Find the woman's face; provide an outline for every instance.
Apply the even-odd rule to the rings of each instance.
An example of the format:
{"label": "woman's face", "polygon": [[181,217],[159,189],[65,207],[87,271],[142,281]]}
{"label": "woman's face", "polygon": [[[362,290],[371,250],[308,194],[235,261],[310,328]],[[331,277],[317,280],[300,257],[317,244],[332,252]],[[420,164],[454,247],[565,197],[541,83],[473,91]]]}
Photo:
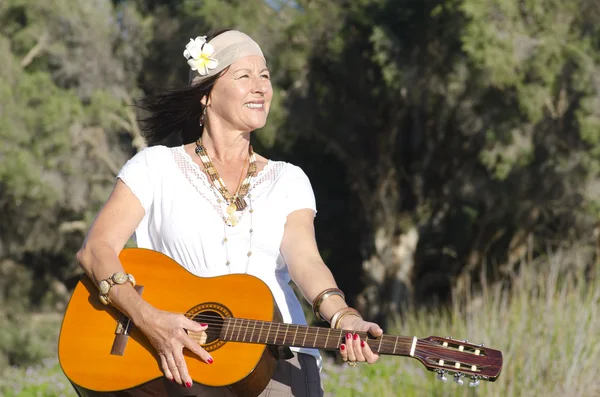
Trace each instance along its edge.
{"label": "woman's face", "polygon": [[272,89],[269,72],[263,58],[259,56],[248,56],[238,60],[231,65],[225,74],[217,80],[210,95],[209,105],[207,112],[209,123],[214,126],[221,125],[226,128],[243,131],[251,131],[263,127],[266,122],[272,97]]}

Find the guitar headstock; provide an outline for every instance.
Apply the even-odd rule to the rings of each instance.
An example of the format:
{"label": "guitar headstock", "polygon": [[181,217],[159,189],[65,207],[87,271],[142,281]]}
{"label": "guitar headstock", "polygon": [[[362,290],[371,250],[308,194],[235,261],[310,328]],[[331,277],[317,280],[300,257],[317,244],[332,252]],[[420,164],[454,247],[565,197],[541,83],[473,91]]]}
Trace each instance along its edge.
{"label": "guitar headstock", "polygon": [[500,376],[503,360],[501,351],[489,348],[466,341],[452,339],[452,337],[444,337],[431,336],[426,338],[417,340],[413,356],[423,363],[427,369],[438,373],[438,378],[443,381],[447,380],[445,373],[453,374],[455,381],[459,384],[463,384],[462,376],[467,376],[471,378],[470,387],[476,387],[481,380],[493,382]]}

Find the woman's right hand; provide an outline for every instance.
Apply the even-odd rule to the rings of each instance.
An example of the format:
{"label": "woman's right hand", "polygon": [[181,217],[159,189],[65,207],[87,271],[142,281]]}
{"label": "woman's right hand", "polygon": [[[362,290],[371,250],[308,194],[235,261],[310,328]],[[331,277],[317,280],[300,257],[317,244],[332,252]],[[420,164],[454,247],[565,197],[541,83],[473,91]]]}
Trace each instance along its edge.
{"label": "woman's right hand", "polygon": [[189,388],[193,382],[189,374],[183,352],[183,348],[187,348],[208,364],[212,364],[213,360],[210,354],[203,349],[198,343],[187,334],[186,330],[193,332],[202,332],[208,328],[208,324],[200,324],[188,318],[181,314],[172,313],[152,308],[150,312],[145,315],[142,322],[138,327],[147,337],[157,351],[161,361],[162,371],[167,378]]}

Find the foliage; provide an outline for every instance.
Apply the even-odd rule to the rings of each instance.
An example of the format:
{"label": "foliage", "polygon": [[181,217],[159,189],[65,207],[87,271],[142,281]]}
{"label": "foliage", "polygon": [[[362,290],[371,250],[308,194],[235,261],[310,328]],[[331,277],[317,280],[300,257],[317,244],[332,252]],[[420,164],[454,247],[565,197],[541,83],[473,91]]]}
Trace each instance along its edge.
{"label": "foliage", "polygon": [[[412,307],[446,307],[456,300],[451,291],[466,293],[475,280],[491,286],[509,283],[549,251],[579,247],[580,259],[566,262],[571,273],[583,273],[593,283],[598,269],[600,133],[600,10],[596,0],[559,1],[555,0],[365,0],[346,2],[323,0],[174,0],[5,0],[0,3],[0,283],[3,327],[20,330],[29,319],[25,313],[62,311],[70,290],[80,273],[74,257],[93,218],[108,195],[120,166],[145,144],[140,139],[135,102],[143,95],[186,84],[188,71],[181,49],[192,37],[220,28],[240,28],[261,43],[271,69],[275,96],[268,125],[253,137],[255,148],[268,157],[299,164],[310,177],[317,199],[316,228],[319,248],[352,305],[383,324]],[[0,345],[6,363],[27,365],[45,353],[40,347],[16,358],[10,344],[35,340],[32,334],[7,331]]]}

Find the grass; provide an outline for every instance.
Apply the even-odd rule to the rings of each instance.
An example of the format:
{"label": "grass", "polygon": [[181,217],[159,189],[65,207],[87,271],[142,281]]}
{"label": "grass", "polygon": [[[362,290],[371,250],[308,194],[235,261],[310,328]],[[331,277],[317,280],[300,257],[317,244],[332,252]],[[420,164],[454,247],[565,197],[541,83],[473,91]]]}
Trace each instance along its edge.
{"label": "grass", "polygon": [[[364,396],[431,396],[435,397],[476,396],[504,397],[519,396],[556,396],[591,397],[600,395],[600,288],[600,279],[586,284],[578,278],[561,273],[563,257],[555,255],[535,271],[533,266],[513,280],[510,292],[498,285],[487,287],[478,295],[457,297],[455,306],[443,313],[420,311],[412,313],[390,333],[418,337],[450,335],[501,350],[504,356],[504,369],[496,382],[482,382],[476,389],[458,385],[449,378],[447,383],[441,382],[418,361],[410,358],[383,356],[376,365],[360,365],[355,368],[336,364],[326,357],[324,364],[323,379],[327,395],[339,397]],[[70,397],[75,395],[54,358],[49,358],[34,366],[5,369],[0,377],[0,395],[8,397],[19,396],[45,397],[58,396]]]}

